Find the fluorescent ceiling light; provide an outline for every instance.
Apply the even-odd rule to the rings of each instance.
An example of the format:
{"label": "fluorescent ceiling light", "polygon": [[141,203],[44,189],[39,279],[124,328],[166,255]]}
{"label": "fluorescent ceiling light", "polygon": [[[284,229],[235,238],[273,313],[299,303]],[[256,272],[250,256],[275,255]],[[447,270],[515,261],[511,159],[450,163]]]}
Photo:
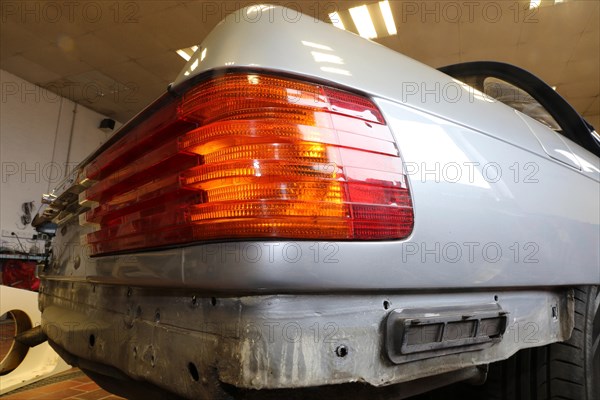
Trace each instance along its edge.
{"label": "fluorescent ceiling light", "polygon": [[189,61],[191,57],[192,56],[188,54],[182,49],[178,50],[175,52],[186,61]]}
{"label": "fluorescent ceiling light", "polygon": [[177,50],[176,49],[176,53],[186,61],[189,61],[193,55],[198,49],[199,47],[196,45],[194,46]]}
{"label": "fluorescent ceiling light", "polygon": [[372,20],[370,14],[366,5],[357,7],[351,8],[349,11],[360,36],[368,39],[372,39],[378,37]]}
{"label": "fluorescent ceiling light", "polygon": [[540,6],[541,0],[531,0],[529,5],[529,9],[531,9],[536,8]]}
{"label": "fluorescent ceiling light", "polygon": [[200,61],[203,61],[205,59],[207,51],[207,48],[204,48],[202,51],[200,59]]}
{"label": "fluorescent ceiling light", "polygon": [[329,16],[330,20],[334,26],[340,29],[345,30],[345,27],[341,18],[338,13],[339,12],[331,12],[333,13],[329,13]]}
{"label": "fluorescent ceiling light", "polygon": [[379,2],[379,6],[382,13],[387,30],[389,35],[396,35],[397,33],[396,25],[393,16],[389,2],[387,0]]}
{"label": "fluorescent ceiling light", "polygon": [[[377,32],[385,36],[392,36],[398,34],[397,27],[389,0],[382,0],[375,3],[365,4],[351,8],[348,11],[353,22],[355,28],[349,27],[350,30],[357,33],[361,36],[368,39],[374,39],[380,36]],[[334,26],[340,29],[347,30],[340,14],[340,12],[335,12],[329,13],[329,19]],[[384,24],[388,35],[384,35]]]}

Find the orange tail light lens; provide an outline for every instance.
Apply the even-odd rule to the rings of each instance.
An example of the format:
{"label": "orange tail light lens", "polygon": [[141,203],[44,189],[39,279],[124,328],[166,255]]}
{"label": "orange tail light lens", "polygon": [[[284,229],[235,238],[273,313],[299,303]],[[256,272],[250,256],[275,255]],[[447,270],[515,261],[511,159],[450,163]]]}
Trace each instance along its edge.
{"label": "orange tail light lens", "polygon": [[379,111],[370,99],[355,94],[324,86],[261,74],[234,73],[211,79],[187,91],[178,103],[163,108],[111,146],[86,167],[86,176],[93,184],[80,195],[80,202],[92,205],[92,209],[79,217],[82,224],[92,224],[96,230],[85,237],[93,255],[140,250],[212,240],[253,239],[374,240],[406,238],[413,229],[413,209],[402,162],[391,132]]}

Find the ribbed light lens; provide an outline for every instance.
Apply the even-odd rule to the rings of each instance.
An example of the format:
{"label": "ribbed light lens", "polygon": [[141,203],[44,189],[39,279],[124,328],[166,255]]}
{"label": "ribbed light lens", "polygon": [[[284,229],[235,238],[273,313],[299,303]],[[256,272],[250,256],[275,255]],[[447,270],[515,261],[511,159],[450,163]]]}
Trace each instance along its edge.
{"label": "ribbed light lens", "polygon": [[110,147],[86,167],[86,176],[93,184],[80,195],[80,202],[92,205],[92,209],[80,217],[82,224],[92,224],[97,229],[86,238],[92,254],[97,255],[214,240],[277,238],[283,239],[358,240],[400,239],[409,236],[413,226],[412,204],[398,151],[391,133],[378,109],[368,98],[329,87],[261,74],[228,74],[204,82],[186,92],[176,105],[165,107]]}

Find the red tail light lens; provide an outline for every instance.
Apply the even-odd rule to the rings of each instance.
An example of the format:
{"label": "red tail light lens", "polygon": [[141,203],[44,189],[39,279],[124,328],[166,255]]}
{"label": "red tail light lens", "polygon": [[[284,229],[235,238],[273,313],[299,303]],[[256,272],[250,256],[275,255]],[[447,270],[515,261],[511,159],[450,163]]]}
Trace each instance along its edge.
{"label": "red tail light lens", "polygon": [[96,231],[86,236],[93,255],[223,239],[279,238],[284,239],[351,240],[401,239],[409,236],[413,226],[412,204],[398,151],[391,133],[377,107],[368,98],[329,87],[260,74],[228,74],[205,82],[189,90],[175,106],[166,107],[114,144],[87,166],[85,176],[94,183],[80,195],[80,201],[96,206],[80,217],[82,223],[95,225]]}

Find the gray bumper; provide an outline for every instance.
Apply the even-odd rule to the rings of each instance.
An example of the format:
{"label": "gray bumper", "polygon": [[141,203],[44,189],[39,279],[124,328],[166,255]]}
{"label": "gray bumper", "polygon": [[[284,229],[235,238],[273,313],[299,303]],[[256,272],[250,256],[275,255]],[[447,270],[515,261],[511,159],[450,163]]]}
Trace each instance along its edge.
{"label": "gray bumper", "polygon": [[[123,372],[132,379],[151,383],[190,398],[205,396],[219,389],[213,386],[225,384],[244,389],[275,389],[322,386],[352,382],[363,382],[373,386],[385,386],[449,372],[504,359],[523,348],[540,346],[569,338],[573,324],[573,303],[568,290],[554,292],[532,291],[460,293],[394,294],[277,295],[238,297],[202,297],[190,291],[122,287],[46,280],[40,292],[40,303],[44,330],[53,344],[79,359],[112,367]],[[386,353],[386,319],[393,310],[409,309],[462,308],[478,304],[499,305],[507,314],[505,334],[485,348],[469,349],[453,354],[442,355],[394,364]]]}

